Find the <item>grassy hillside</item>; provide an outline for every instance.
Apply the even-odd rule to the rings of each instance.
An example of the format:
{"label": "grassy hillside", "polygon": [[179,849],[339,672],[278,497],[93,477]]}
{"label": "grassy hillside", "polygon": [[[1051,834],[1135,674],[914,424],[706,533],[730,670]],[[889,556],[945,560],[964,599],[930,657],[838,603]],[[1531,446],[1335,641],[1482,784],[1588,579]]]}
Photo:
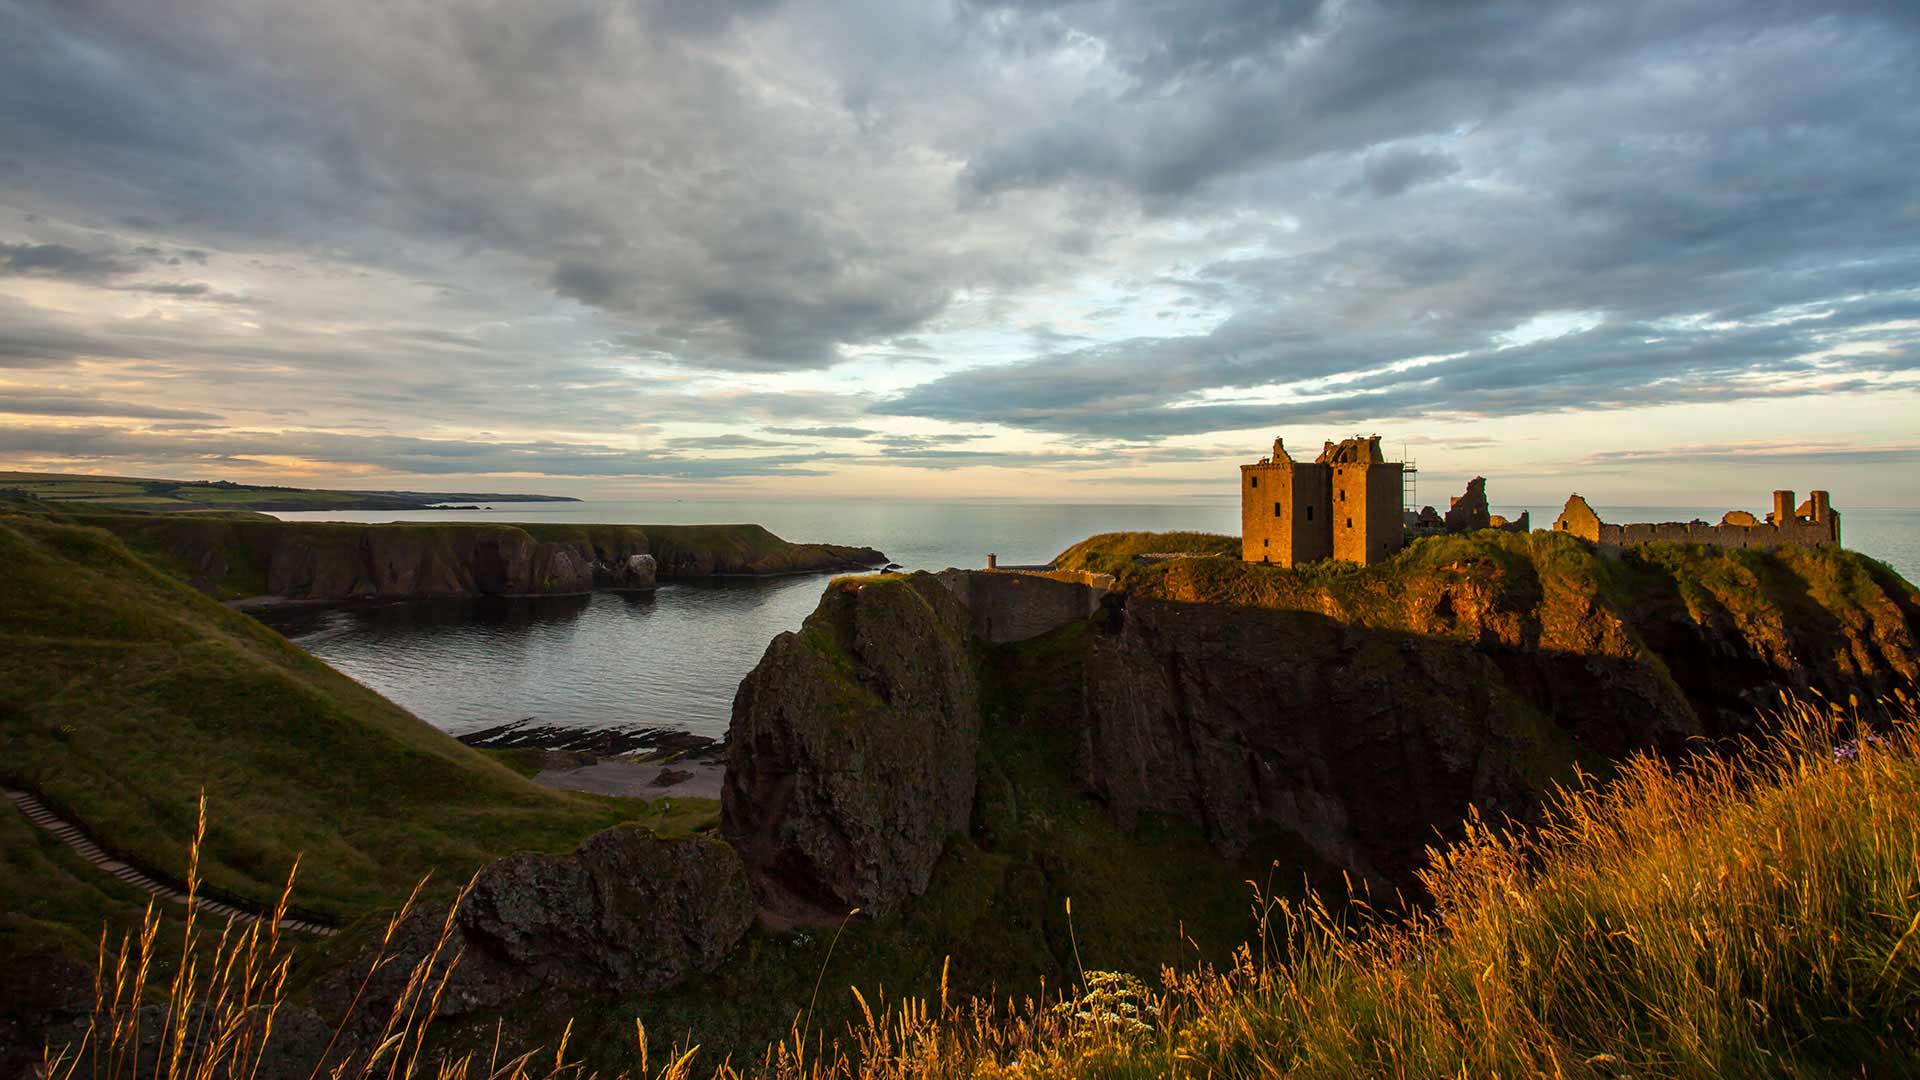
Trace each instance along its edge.
{"label": "grassy hillside", "polygon": [[[199,791],[206,790],[212,821],[200,867],[209,886],[259,903],[274,900],[295,857],[301,858],[301,905],[342,921],[395,904],[430,869],[450,883],[493,857],[520,849],[565,851],[593,831],[630,819],[678,830],[711,815],[712,804],[694,804],[668,817],[659,805],[550,791],[451,739],[304,653],[277,635],[147,564],[105,531],[30,517],[0,515],[0,780],[39,792],[115,850],[173,877],[183,877]],[[31,935],[38,920],[97,928],[97,910],[125,898],[92,871],[75,871],[51,841],[8,827],[0,873],[0,900],[15,934]],[[51,883],[69,878],[105,897],[73,899]]]}

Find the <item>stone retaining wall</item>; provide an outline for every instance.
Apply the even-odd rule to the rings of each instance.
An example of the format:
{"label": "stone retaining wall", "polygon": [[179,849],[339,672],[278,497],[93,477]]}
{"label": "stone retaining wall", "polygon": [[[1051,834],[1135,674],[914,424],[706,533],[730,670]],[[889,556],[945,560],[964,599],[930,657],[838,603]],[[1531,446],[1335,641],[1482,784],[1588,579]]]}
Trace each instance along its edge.
{"label": "stone retaining wall", "polygon": [[1115,584],[1112,576],[1079,571],[946,570],[935,576],[969,610],[971,634],[983,640],[998,643],[1027,640],[1094,613]]}

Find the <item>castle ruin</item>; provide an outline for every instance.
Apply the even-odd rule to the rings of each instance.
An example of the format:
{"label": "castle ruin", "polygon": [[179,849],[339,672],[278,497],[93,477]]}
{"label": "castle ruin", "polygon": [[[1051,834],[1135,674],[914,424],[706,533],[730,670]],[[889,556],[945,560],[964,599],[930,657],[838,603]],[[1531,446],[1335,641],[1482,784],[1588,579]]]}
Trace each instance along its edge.
{"label": "castle ruin", "polygon": [[1726,513],[1719,524],[1713,526],[1704,521],[1620,524],[1605,523],[1578,493],[1571,496],[1553,526],[1555,531],[1574,535],[1606,547],[1626,547],[1662,541],[1702,544],[1725,548],[1771,548],[1785,545],[1834,546],[1841,545],[1841,514],[1832,509],[1827,491],[1812,491],[1808,499],[1795,508],[1792,490],[1773,491],[1773,507],[1763,522],[1747,511],[1735,510]]}
{"label": "castle ruin", "polygon": [[1242,466],[1242,556],[1245,561],[1291,566],[1330,558],[1368,565],[1384,560],[1404,545],[1402,494],[1403,463],[1387,461],[1378,435],[1326,443],[1314,463],[1295,462],[1277,437],[1270,457]]}
{"label": "castle ruin", "polygon": [[[1409,463],[1387,460],[1377,435],[1327,442],[1313,463],[1296,461],[1276,437],[1271,456],[1241,466],[1241,544],[1243,561],[1290,567],[1330,559],[1372,566],[1387,559],[1414,538],[1491,529],[1522,533],[1531,531],[1530,515],[1523,511],[1512,519],[1490,512],[1484,477],[1473,477],[1463,494],[1450,500],[1444,516],[1429,505],[1416,512],[1404,504]],[[1765,521],[1744,510],[1727,511],[1718,525],[1703,521],[1619,524],[1603,522],[1581,495],[1571,495],[1552,529],[1612,548],[1660,542],[1694,543],[1724,548],[1770,548],[1787,545],[1841,546],[1841,514],[1832,508],[1828,491],[1815,491],[1796,507],[1792,490],[1777,490]]]}

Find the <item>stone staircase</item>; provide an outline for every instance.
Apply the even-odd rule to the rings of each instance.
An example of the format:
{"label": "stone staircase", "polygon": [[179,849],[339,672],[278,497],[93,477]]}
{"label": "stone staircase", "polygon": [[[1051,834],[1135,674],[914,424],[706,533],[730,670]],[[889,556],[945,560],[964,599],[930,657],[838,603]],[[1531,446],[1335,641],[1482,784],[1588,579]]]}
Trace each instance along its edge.
{"label": "stone staircase", "polygon": [[[180,904],[191,903],[196,910],[242,923],[267,922],[272,913],[200,895],[190,897],[183,891],[160,881],[138,868],[113,857],[75,825],[60,818],[37,797],[27,792],[5,789],[5,795],[33,825],[54,835],[89,864],[133,887]],[[286,918],[278,923],[281,928],[325,937],[338,933],[335,928],[304,919]]]}

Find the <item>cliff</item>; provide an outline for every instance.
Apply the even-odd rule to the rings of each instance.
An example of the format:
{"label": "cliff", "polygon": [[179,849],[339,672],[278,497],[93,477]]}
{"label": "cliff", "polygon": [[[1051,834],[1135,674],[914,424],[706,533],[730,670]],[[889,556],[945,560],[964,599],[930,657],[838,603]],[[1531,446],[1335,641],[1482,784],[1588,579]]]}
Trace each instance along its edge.
{"label": "cliff", "polygon": [[[1115,555],[1096,538],[1062,556],[1062,568],[1114,574],[1121,590],[1102,604],[1051,679],[1072,687],[1026,688],[1022,723],[1075,733],[1075,781],[1125,829],[1147,814],[1176,817],[1201,829],[1223,855],[1238,856],[1263,829],[1288,833],[1321,859],[1384,884],[1407,884],[1427,845],[1453,830],[1471,808],[1491,817],[1529,815],[1552,785],[1641,749],[1665,754],[1748,733],[1782,691],[1871,700],[1920,680],[1920,594],[1881,564],[1838,548],[1730,551],[1659,545],[1606,557],[1570,536],[1490,532],[1420,541],[1383,566],[1278,568],[1214,556],[1140,559],[1137,553],[1173,551],[1174,538],[1126,538]],[[863,647],[849,668],[795,665],[773,648],[736,701],[734,769],[749,776],[786,729],[823,726],[824,718],[762,710],[760,700],[824,701],[825,687],[850,685],[846,671],[883,671],[890,653],[920,651],[934,633],[931,606],[892,605],[888,633]],[[968,731],[951,713],[967,683],[948,675],[944,689],[917,684],[890,705],[886,746]],[[745,848],[749,868],[804,892],[812,867],[772,864]],[[836,761],[861,761],[865,724],[837,731]],[[974,681],[991,681],[1025,646],[988,650]],[[767,783],[730,787],[727,820],[745,820],[744,800]],[[804,785],[807,763],[784,758],[774,772]],[[884,701],[896,684],[861,676],[852,681]],[[831,626],[831,611],[859,601],[831,595],[815,618]],[[939,634],[980,621],[941,616]],[[831,873],[842,879],[865,871],[841,863]],[[920,680],[947,670],[944,663],[917,671]]]}
{"label": "cliff", "polygon": [[728,741],[728,763],[722,800],[722,831],[754,869],[762,903],[778,915],[836,917],[855,907],[883,911],[924,890],[948,837],[966,830],[973,801],[980,717],[978,691],[968,640],[966,610],[926,573],[909,576],[836,581],[798,633],[781,633],[737,690]]}
{"label": "cliff", "polygon": [[359,524],[220,519],[181,515],[87,517],[86,521],[117,533],[130,547],[218,598],[263,603],[334,603],[348,600],[459,596],[553,595],[584,592],[596,587],[651,588],[652,579],[636,556],[650,557],[660,578],[766,574],[861,569],[886,561],[873,549],[787,542],[756,525],[660,526],[456,523]]}

